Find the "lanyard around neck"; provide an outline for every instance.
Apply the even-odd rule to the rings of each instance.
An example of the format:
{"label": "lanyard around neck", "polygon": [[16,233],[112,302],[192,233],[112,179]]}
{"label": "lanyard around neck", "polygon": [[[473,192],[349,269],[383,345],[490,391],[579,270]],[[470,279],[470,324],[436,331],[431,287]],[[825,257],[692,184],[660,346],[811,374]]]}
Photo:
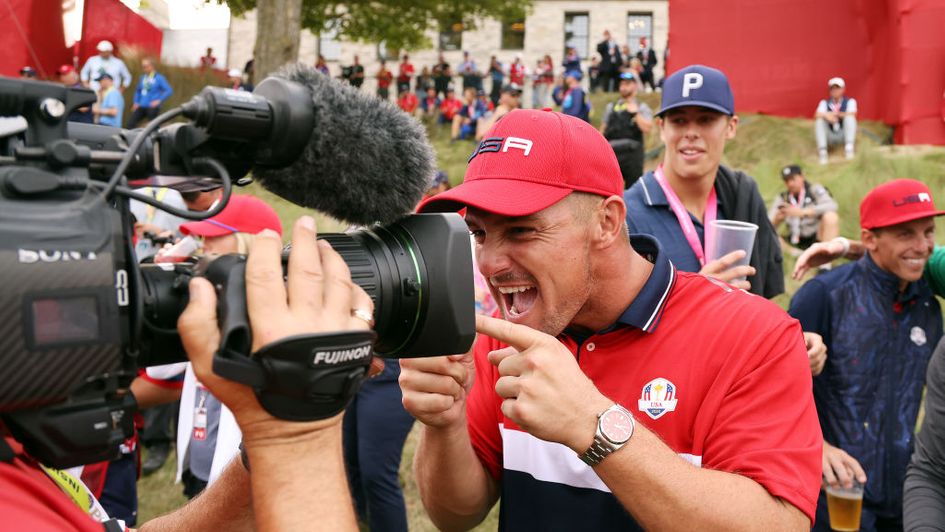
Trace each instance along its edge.
{"label": "lanyard around neck", "polygon": [[664,176],[661,164],[654,173],[656,180],[660,185],[689,245],[699,261],[700,266],[705,266],[707,259],[707,251],[711,249],[715,239],[709,229],[711,223],[717,219],[717,211],[718,207],[716,191],[712,186],[707,201],[704,214],[704,223],[705,247],[701,244],[690,214],[686,209]]}

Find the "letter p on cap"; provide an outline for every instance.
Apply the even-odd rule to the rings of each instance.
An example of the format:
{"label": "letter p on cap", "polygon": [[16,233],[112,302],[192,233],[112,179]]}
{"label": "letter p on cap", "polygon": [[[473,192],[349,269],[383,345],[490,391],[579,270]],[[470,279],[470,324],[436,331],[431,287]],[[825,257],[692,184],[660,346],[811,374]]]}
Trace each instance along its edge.
{"label": "letter p on cap", "polygon": [[703,83],[703,74],[691,72],[684,75],[682,91],[682,97],[689,98],[691,90],[702,87]]}

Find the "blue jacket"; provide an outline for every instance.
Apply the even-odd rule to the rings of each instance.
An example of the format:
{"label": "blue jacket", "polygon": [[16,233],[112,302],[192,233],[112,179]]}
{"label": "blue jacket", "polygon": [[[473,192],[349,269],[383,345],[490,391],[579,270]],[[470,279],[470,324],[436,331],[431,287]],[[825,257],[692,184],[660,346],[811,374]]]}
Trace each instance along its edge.
{"label": "blue jacket", "polygon": [[590,107],[585,100],[585,94],[582,88],[578,87],[574,87],[565,93],[562,104],[562,113],[580,118],[585,121],[589,121],[589,115]]}
{"label": "blue jacket", "polygon": [[909,284],[903,294],[899,293],[897,277],[879,268],[868,254],[860,260],[814,278],[801,287],[792,300],[789,313],[800,321],[804,330],[821,334],[828,348],[827,362],[822,373],[813,379],[814,395],[825,441],[846,451],[860,463],[868,477],[864,496],[878,514],[890,517],[901,515],[904,476],[913,450],[913,438],[928,361],[943,332],[941,309],[925,279]]}
{"label": "blue jacket", "polygon": [[152,100],[159,100],[163,103],[173,92],[173,91],[166,79],[162,74],[155,72],[152,75],[142,74],[134,94],[133,103],[141,107],[149,107]]}

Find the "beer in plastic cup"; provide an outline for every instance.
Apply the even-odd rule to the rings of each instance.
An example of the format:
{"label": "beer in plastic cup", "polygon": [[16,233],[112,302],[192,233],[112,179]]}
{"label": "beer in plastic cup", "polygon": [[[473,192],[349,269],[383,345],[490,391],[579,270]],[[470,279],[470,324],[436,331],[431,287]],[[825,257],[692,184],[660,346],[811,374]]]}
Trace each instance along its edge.
{"label": "beer in plastic cup", "polygon": [[[714,243],[707,251],[707,263],[716,260],[734,251],[739,250],[745,251],[745,257],[732,266],[749,265],[758,226],[752,223],[730,220],[712,220],[707,229],[713,237],[707,239]],[[745,280],[744,276],[733,280]]]}
{"label": "beer in plastic cup", "polygon": [[854,532],[859,530],[860,526],[863,492],[863,486],[855,482],[853,487],[848,489],[841,487],[834,488],[829,486],[825,487],[831,529],[844,532]]}

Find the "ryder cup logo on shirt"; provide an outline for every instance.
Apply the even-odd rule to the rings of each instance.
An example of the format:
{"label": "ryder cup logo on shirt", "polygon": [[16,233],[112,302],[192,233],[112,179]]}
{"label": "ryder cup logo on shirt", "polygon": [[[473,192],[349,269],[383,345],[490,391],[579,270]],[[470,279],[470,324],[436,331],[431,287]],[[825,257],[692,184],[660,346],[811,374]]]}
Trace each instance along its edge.
{"label": "ryder cup logo on shirt", "polygon": [[675,410],[677,404],[676,391],[676,387],[669,380],[662,378],[657,378],[646,384],[643,388],[641,398],[638,403],[640,411],[644,412],[650,417],[655,420],[667,413]]}
{"label": "ryder cup logo on shirt", "polygon": [[911,329],[910,334],[910,338],[913,343],[918,346],[924,346],[927,342],[927,338],[925,332],[922,328],[916,326]]}

